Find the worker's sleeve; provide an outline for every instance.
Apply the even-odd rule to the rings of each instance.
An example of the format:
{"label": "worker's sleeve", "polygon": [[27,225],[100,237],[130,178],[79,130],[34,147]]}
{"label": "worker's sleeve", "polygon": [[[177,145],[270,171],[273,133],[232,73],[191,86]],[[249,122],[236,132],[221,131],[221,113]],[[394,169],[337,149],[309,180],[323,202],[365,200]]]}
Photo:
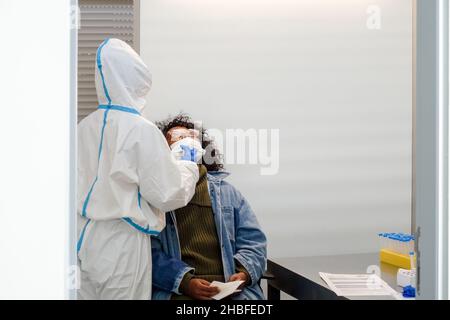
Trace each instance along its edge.
{"label": "worker's sleeve", "polygon": [[166,140],[158,128],[148,125],[139,130],[140,136],[136,145],[137,149],[137,170],[140,192],[143,198],[153,206],[164,212],[171,211],[186,206],[192,198],[195,192],[195,187],[199,177],[198,165],[190,161],[176,160],[172,154]]}
{"label": "worker's sleeve", "polygon": [[185,286],[187,286],[188,278],[190,279],[193,274],[194,269],[182,261],[182,260],[171,257],[162,250],[160,239],[152,237],[152,285],[157,289],[181,295]]}
{"label": "worker's sleeve", "polygon": [[236,251],[234,258],[237,262],[237,266],[243,267],[250,276],[250,286],[254,285],[259,281],[263,274],[266,267],[267,251],[266,246],[267,244],[266,237],[262,230],[252,209],[244,197],[236,190],[236,196],[237,204],[234,209],[235,211],[235,229],[236,233],[235,238]]}

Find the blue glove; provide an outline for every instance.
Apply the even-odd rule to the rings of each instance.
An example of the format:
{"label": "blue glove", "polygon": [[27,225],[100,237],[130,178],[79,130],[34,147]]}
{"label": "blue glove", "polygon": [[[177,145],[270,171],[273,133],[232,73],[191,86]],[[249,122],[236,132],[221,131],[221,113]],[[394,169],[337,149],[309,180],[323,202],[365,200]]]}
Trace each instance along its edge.
{"label": "blue glove", "polygon": [[180,146],[184,153],[181,159],[182,160],[196,162],[196,160],[197,150],[194,148],[189,148],[191,147],[184,145],[182,145]]}

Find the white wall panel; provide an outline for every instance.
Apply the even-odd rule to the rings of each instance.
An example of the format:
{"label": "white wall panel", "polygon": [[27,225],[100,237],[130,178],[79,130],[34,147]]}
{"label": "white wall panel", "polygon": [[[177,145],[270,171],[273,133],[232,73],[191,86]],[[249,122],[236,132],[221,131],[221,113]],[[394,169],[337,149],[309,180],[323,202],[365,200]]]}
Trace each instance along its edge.
{"label": "white wall panel", "polygon": [[39,1],[1,0],[0,5],[0,36],[2,43],[0,54],[0,77],[1,99],[0,136],[0,299],[62,299],[66,297],[65,282],[66,263],[68,255],[69,173],[70,47],[70,0],[45,0]]}
{"label": "white wall panel", "polygon": [[[153,72],[154,83],[145,115],[154,120],[184,110],[208,127],[221,129],[232,128],[280,129],[280,169],[278,175],[261,177],[259,167],[254,165],[227,165],[232,174],[230,179],[249,199],[268,235],[270,256],[292,256],[374,251],[378,248],[376,233],[383,231],[410,231],[411,196],[412,50],[412,5],[410,0],[208,0],[156,0],[141,2],[141,54]],[[381,9],[381,30],[371,30],[367,27],[368,7]]]}

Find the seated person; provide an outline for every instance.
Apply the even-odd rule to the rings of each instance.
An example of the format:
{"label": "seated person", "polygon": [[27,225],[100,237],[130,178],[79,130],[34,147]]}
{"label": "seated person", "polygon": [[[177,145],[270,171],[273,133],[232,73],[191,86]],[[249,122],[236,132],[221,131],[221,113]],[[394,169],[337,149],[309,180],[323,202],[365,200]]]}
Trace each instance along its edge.
{"label": "seated person", "polygon": [[[237,189],[224,180],[229,174],[224,171],[217,151],[203,129],[201,145],[212,157],[204,156],[199,162],[200,178],[197,184],[195,194],[188,205],[166,215],[166,227],[157,238],[152,238],[153,272],[153,300],[178,299],[187,300],[191,299],[208,300],[218,292],[217,287],[209,287],[212,281],[226,282],[240,280],[244,281],[240,288],[241,292],[231,297],[237,300],[258,300],[264,298],[259,282],[266,266],[266,238],[259,225],[255,215],[248,203]],[[170,146],[182,139],[193,136],[194,123],[186,115],[181,115],[158,124]],[[194,137],[200,143],[198,136]]]}

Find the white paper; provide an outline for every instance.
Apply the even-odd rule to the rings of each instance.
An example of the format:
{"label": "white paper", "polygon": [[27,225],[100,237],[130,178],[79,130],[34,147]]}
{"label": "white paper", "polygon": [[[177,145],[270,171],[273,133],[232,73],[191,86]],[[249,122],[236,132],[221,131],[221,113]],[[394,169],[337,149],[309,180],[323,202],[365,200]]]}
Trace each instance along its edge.
{"label": "white paper", "polygon": [[210,286],[214,286],[218,287],[219,291],[220,292],[211,298],[215,300],[220,300],[236,292],[240,292],[241,291],[236,289],[245,281],[236,281],[224,283],[216,281],[213,281]]}
{"label": "white paper", "polygon": [[330,288],[332,290],[339,296],[351,297],[352,296],[391,296],[398,298],[400,295],[376,274],[332,274],[319,272],[320,277],[325,281]]}

